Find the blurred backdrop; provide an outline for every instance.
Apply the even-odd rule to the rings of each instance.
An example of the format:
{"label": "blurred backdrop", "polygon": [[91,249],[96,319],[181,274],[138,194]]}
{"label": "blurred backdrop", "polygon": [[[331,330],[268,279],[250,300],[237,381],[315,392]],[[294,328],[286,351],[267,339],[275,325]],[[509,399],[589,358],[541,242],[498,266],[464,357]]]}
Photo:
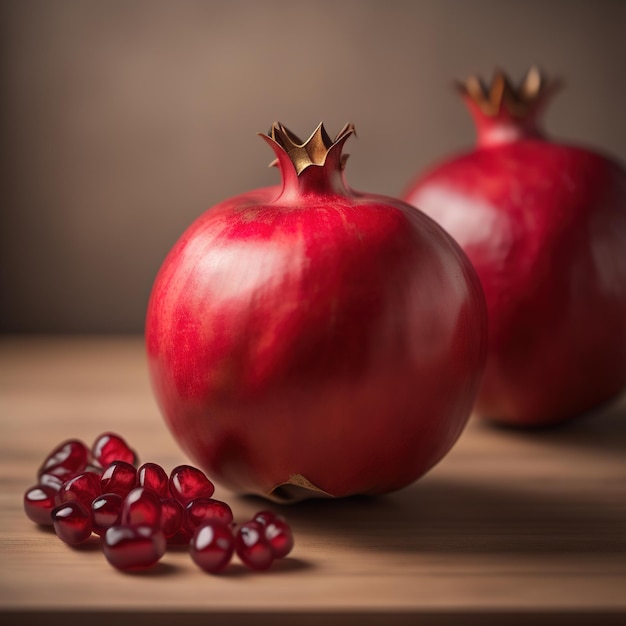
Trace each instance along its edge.
{"label": "blurred backdrop", "polygon": [[141,332],[150,287],[164,256],[187,225],[206,208],[230,195],[278,181],[278,171],[266,167],[273,155],[255,134],[279,119],[301,136],[307,136],[322,119],[332,135],[347,121],[355,122],[359,139],[350,139],[347,177],[354,188],[396,196],[418,170],[447,154],[471,146],[474,136],[470,119],[450,84],[476,71],[488,79],[497,64],[518,80],[533,62],[567,83],[546,114],[546,126],[551,135],[596,146],[626,161],[626,71],[626,3],[622,0],[538,0],[519,2],[496,0],[308,0],[207,0],[0,0],[1,99],[0,332]]}

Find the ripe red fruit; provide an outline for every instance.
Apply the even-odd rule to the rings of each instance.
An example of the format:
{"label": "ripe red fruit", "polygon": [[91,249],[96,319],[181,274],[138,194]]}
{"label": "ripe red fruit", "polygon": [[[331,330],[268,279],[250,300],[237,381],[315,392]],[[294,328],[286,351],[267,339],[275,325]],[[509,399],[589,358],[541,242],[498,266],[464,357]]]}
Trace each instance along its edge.
{"label": "ripe red fruit", "polygon": [[205,571],[213,573],[223,570],[230,561],[234,550],[234,538],[229,527],[217,520],[211,520],[203,523],[197,528],[190,542],[189,549],[191,557],[198,566]]}
{"label": "ripe red fruit", "polygon": [[155,565],[165,553],[167,544],[162,532],[150,526],[131,526],[117,525],[109,528],[104,535],[103,550],[105,556],[111,565],[121,570],[143,569]]}
{"label": "ripe red fruit", "polygon": [[79,501],[85,508],[89,509],[93,500],[102,493],[100,486],[100,479],[99,475],[93,472],[84,472],[63,483],[61,489],[57,492],[55,501],[58,504],[71,501]]}
{"label": "ripe red fruit", "polygon": [[253,521],[257,521],[265,526],[272,521],[278,518],[282,520],[283,518],[268,510],[263,510],[256,513],[253,518]]}
{"label": "ripe red fruit", "polygon": [[119,524],[123,505],[123,498],[119,495],[115,493],[106,493],[95,498],[91,504],[91,512],[93,532],[99,535],[103,535],[106,530],[111,526]]}
{"label": "ripe red fruit", "polygon": [[55,501],[56,491],[51,487],[44,485],[36,485],[25,492],[23,500],[24,509],[27,516],[33,521],[41,525],[52,525],[51,513],[56,505]]}
{"label": "ripe red fruit", "polygon": [[265,536],[271,547],[274,558],[283,558],[290,553],[294,545],[293,535],[290,527],[284,519],[280,518],[274,518],[265,525]]}
{"label": "ripe red fruit", "polygon": [[485,356],[485,308],[480,286],[472,267],[456,243],[432,221],[399,200],[352,191],[344,182],[342,147],[354,129],[348,125],[332,142],[321,125],[305,143],[280,124],[274,124],[266,140],[275,152],[284,184],[247,193],[216,205],[192,224],[169,254],[155,282],[147,314],[146,337],[153,388],[172,433],[191,458],[212,476],[237,491],[262,493],[285,499],[312,493],[342,496],[358,493],[381,493],[401,488],[422,475],[445,455],[463,430],[473,404]]}
{"label": "ripe red fruit", "polygon": [[161,501],[162,512],[161,521],[161,527],[166,539],[171,539],[180,531],[183,523],[184,510],[181,504],[174,498],[169,498]]}
{"label": "ripe red fruit", "polygon": [[156,528],[161,528],[162,513],[162,506],[161,501],[154,491],[141,487],[137,487],[130,492],[126,497],[122,508],[121,521],[121,525],[137,525],[148,526]]}
{"label": "ripe red fruit", "polygon": [[136,453],[131,449],[123,438],[115,433],[107,432],[97,437],[92,447],[92,452],[95,459],[104,467],[106,467],[115,461],[122,461],[134,465],[137,459]]}
{"label": "ripe red fruit", "polygon": [[183,506],[187,506],[190,501],[197,498],[210,498],[214,492],[214,485],[206,476],[202,471],[197,468],[187,465],[182,465],[173,469],[170,475],[170,481],[169,485],[172,496],[178,500]]}
{"label": "ripe red fruit", "polygon": [[78,501],[74,500],[65,502],[51,511],[51,517],[56,534],[61,540],[70,545],[77,545],[85,541],[91,536],[92,530],[92,525],[91,516],[89,510]]}
{"label": "ripe red fruit", "polygon": [[477,125],[478,148],[438,165],[414,181],[404,198],[438,221],[460,243],[477,270],[486,295],[489,318],[489,356],[475,411],[484,417],[519,426],[538,426],[566,420],[613,398],[626,383],[626,173],[622,166],[602,155],[583,148],[549,141],[539,127],[539,117],[555,85],[547,85],[534,68],[516,90],[502,73],[496,74],[489,90],[474,77],[459,87]]}
{"label": "ripe red fruit", "polygon": [[116,493],[124,498],[137,485],[137,471],[134,466],[124,461],[114,461],[103,470],[100,480],[102,493]]}
{"label": "ripe red fruit", "polygon": [[76,439],[70,439],[60,444],[48,455],[38,470],[38,476],[45,474],[54,475],[66,480],[84,471],[87,465],[89,458],[89,451],[85,444],[81,441]]}
{"label": "ripe red fruit", "polygon": [[193,532],[197,527],[205,522],[212,521],[217,521],[227,526],[233,521],[233,514],[229,505],[222,501],[210,498],[198,498],[189,502],[185,509],[184,525],[189,532]]}
{"label": "ripe red fruit", "polygon": [[162,467],[155,463],[148,462],[139,467],[137,471],[137,482],[138,486],[148,488],[154,491],[161,498],[168,498],[169,494],[169,477]]}
{"label": "ripe red fruit", "polygon": [[270,567],[274,559],[273,551],[271,546],[265,535],[265,528],[263,524],[254,521],[250,521],[237,528],[235,536],[235,549],[238,556],[241,560],[248,568],[256,570],[265,570]]}

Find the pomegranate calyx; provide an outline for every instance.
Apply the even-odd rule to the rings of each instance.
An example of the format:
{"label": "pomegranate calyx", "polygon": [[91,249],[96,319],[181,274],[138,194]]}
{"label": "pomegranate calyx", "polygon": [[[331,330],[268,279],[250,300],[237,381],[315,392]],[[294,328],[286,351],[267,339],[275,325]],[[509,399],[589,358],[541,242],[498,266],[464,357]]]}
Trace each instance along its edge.
{"label": "pomegranate calyx", "polygon": [[506,74],[500,69],[495,69],[490,85],[486,85],[478,76],[472,75],[464,82],[457,82],[456,86],[461,95],[470,100],[487,116],[498,116],[504,108],[512,117],[523,118],[534,112],[538,104],[560,87],[560,80],[548,81],[537,66],[532,66],[516,88]]}
{"label": "pomegranate calyx", "polygon": [[275,486],[267,496],[271,500],[282,503],[291,503],[313,498],[334,498],[335,496],[325,491],[314,484],[301,474],[295,474],[290,476],[288,480]]}
{"label": "pomegranate calyx", "polygon": [[544,135],[540,127],[540,118],[544,107],[550,97],[560,88],[561,84],[558,80],[547,81],[538,68],[533,65],[516,88],[505,73],[499,69],[495,71],[490,85],[487,85],[476,76],[471,76],[463,83],[458,81],[456,86],[463,98],[475,122],[479,147],[488,147],[528,138],[543,139]]}
{"label": "pomegranate calyx", "polygon": [[[321,122],[305,142],[279,122],[274,122],[266,135],[259,133],[262,137],[267,138],[288,156],[298,176],[310,166],[316,166],[323,167],[331,151],[341,150],[342,145],[349,136],[356,133],[353,123],[347,123],[337,135],[334,140],[331,139]],[[342,170],[349,155],[340,155],[338,168]],[[279,165],[280,157],[278,157],[270,163],[270,167]]]}

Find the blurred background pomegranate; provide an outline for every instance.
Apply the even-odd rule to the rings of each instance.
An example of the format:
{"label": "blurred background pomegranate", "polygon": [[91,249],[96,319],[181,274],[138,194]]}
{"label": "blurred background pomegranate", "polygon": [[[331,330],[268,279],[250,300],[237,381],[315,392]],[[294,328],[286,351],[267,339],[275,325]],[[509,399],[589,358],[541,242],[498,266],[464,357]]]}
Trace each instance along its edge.
{"label": "blurred background pomegranate", "polygon": [[533,67],[517,86],[501,70],[496,72],[489,86],[474,75],[457,86],[473,117],[477,132],[476,148],[452,156],[418,175],[405,194],[405,199],[430,215],[459,242],[476,268],[486,296],[489,315],[489,357],[475,411],[486,418],[518,426],[542,426],[566,421],[600,406],[617,396],[626,383],[626,171],[619,162],[575,142],[554,141],[542,128],[543,113],[558,84],[544,79],[538,69]]}

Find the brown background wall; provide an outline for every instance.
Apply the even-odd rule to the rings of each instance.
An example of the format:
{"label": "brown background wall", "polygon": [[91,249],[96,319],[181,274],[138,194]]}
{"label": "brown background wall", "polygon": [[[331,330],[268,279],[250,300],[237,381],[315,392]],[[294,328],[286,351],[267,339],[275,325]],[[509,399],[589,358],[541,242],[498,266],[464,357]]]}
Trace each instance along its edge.
{"label": "brown background wall", "polygon": [[561,1],[452,0],[392,1],[163,1],[18,0],[0,2],[2,177],[0,228],[0,331],[85,332],[140,332],[150,285],[164,256],[187,224],[208,206],[239,191],[276,182],[278,173],[265,167],[272,155],[256,134],[278,118],[300,135],[307,135],[321,119],[333,134],[347,121],[355,121],[360,138],[350,141],[349,182],[358,189],[397,195],[414,172],[450,151],[471,145],[474,136],[468,116],[450,88],[451,80],[477,71],[487,77],[497,63],[518,79],[533,61],[566,80],[567,86],[550,108],[545,122],[552,135],[592,144],[626,161],[626,36],[626,4],[623,0]]}

